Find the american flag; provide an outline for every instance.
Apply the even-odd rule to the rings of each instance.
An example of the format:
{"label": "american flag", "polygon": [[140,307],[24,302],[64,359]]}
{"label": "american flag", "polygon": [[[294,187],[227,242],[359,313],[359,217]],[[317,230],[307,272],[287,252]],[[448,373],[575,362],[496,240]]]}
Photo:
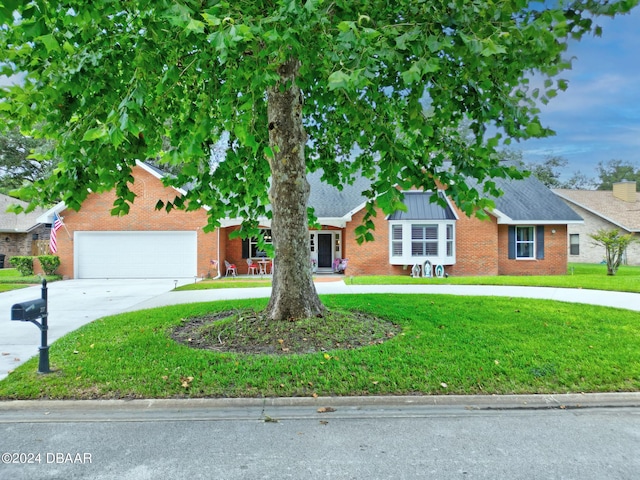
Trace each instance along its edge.
{"label": "american flag", "polygon": [[54,212],[53,222],[50,234],[50,249],[53,254],[57,253],[57,232],[64,224],[62,220],[57,213]]}

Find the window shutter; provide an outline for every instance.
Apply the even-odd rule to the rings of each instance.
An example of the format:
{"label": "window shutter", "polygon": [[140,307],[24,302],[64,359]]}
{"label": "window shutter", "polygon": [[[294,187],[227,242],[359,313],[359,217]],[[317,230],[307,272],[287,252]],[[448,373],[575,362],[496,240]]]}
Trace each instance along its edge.
{"label": "window shutter", "polygon": [[508,258],[511,259],[515,259],[516,257],[516,247],[515,234],[516,230],[515,226],[511,225],[509,226],[508,227]]}
{"label": "window shutter", "polygon": [[537,245],[536,258],[539,259],[544,259],[544,230],[545,230],[543,225],[539,225],[536,229],[536,247]]}
{"label": "window shutter", "polygon": [[249,239],[242,239],[242,258],[244,259],[249,258]]}

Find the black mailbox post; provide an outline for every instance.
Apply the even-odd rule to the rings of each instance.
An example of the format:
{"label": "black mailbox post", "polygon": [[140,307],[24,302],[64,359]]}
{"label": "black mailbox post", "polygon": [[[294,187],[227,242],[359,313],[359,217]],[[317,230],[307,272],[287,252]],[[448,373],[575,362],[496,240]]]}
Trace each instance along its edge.
{"label": "black mailbox post", "polygon": [[[11,316],[11,320],[18,321],[28,321],[38,326],[41,332],[41,345],[39,348],[39,364],[38,373],[50,373],[49,358],[47,340],[48,323],[47,296],[47,284],[46,279],[42,279],[42,291],[41,298],[12,305]],[[40,318],[41,322],[36,321]]]}

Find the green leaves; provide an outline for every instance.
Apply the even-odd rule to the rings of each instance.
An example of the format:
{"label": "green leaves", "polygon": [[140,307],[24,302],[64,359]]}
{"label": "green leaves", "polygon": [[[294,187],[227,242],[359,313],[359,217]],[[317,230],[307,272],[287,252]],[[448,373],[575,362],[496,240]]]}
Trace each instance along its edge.
{"label": "green leaves", "polygon": [[[260,211],[268,201],[264,189],[270,175],[267,159],[274,159],[276,146],[269,146],[268,99],[264,92],[280,82],[279,68],[292,58],[301,63],[295,81],[304,95],[300,110],[307,136],[307,166],[324,169],[333,184],[339,185],[361,172],[375,179],[369,196],[387,209],[399,207],[388,192],[390,186],[432,188],[439,182],[448,185],[469,213],[482,202],[471,193],[456,188],[466,176],[511,175],[492,160],[501,142],[551,134],[538,117],[537,102],[553,102],[555,94],[569,86],[557,76],[571,65],[562,58],[567,39],[597,30],[592,15],[623,12],[638,4],[637,0],[609,3],[598,1],[584,3],[581,10],[556,7],[531,10],[524,3],[456,2],[455,9],[446,4],[411,0],[358,2],[281,1],[266,10],[261,2],[210,2],[203,8],[195,2],[87,2],[73,15],[52,8],[43,0],[24,2],[5,0],[0,7],[0,62],[4,76],[28,72],[25,83],[0,91],[0,121],[52,139],[64,161],[60,174],[32,188],[43,196],[53,192],[79,204],[88,188],[112,186],[122,182],[135,159],[162,157],[176,172],[177,185],[194,185],[189,200],[211,205],[212,223],[224,216]],[[533,70],[548,76],[549,82],[537,91],[524,84]],[[210,155],[225,131],[231,136],[215,156]],[[97,173],[92,163],[99,157],[104,169]],[[487,124],[497,129],[490,139],[485,133]],[[369,239],[366,223],[358,238]],[[467,124],[469,135],[458,133]]]}
{"label": "green leaves", "polygon": [[83,142],[90,142],[99,139],[107,137],[108,133],[105,126],[101,124],[101,126],[87,130],[83,136],[82,139]]}
{"label": "green leaves", "polygon": [[37,38],[36,39],[44,44],[46,49],[48,53],[56,52],[60,52],[60,47],[54,36],[51,34],[47,34],[49,35],[44,35]]}

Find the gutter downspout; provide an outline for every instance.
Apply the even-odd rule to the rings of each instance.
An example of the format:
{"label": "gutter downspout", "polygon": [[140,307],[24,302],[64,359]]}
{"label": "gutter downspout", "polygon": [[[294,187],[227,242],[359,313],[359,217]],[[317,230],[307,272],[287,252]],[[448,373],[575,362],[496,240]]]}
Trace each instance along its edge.
{"label": "gutter downspout", "polygon": [[219,227],[215,230],[217,230],[217,253],[218,251],[217,265],[218,273],[214,280],[219,279],[222,277],[221,272],[221,266],[219,253],[220,247],[220,227]]}

